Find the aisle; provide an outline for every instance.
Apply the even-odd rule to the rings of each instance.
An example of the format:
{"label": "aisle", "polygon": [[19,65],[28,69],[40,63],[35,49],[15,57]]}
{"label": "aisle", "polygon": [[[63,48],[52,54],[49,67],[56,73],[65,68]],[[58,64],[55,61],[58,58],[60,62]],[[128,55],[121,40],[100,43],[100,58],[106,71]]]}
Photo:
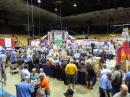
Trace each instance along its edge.
{"label": "aisle", "polygon": [[[60,81],[56,79],[51,78],[50,81],[51,95],[50,97],[64,97],[64,92],[66,91],[67,87],[68,86],[64,85],[63,81]],[[98,88],[98,83],[97,83],[93,90],[89,90],[84,86],[80,85],[76,85],[75,90],[74,97],[99,97]],[[15,84],[16,84],[20,82],[20,75],[18,74],[12,75],[10,74],[8,68],[7,71],[7,76],[8,80],[7,82],[7,86],[4,87],[4,91],[5,90],[11,94],[16,95],[16,91]]]}
{"label": "aisle", "polygon": [[[99,97],[98,89],[98,85],[95,86],[93,90],[88,90],[85,86],[81,85],[77,85],[76,84],[75,89],[74,97]],[[67,88],[68,87],[64,85],[62,81],[58,81],[55,79],[50,79],[52,87],[51,85],[51,94],[52,92],[51,97],[65,97],[63,95]]]}

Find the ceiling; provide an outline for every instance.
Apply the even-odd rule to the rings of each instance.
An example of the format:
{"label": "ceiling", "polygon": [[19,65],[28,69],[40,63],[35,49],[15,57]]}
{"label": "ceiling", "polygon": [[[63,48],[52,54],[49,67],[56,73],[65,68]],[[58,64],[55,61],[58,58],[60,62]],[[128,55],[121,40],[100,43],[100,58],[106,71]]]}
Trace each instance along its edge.
{"label": "ceiling", "polygon": [[[36,24],[38,22],[39,18],[39,12],[40,14],[41,19],[40,17],[41,24],[42,23],[44,23],[42,24],[47,23],[44,25],[56,23],[57,19],[59,19],[60,16],[59,16],[48,11],[43,9],[37,8],[39,7],[29,5],[27,8],[27,6],[26,2],[22,0],[6,0],[6,3],[5,0],[0,0],[0,22],[8,22],[8,24],[13,24],[11,25],[15,24],[13,25],[23,24],[23,25],[28,23],[28,19],[31,25],[32,23],[32,15],[33,17],[34,24]],[[32,7],[33,8],[33,16],[32,14]],[[29,15],[29,20],[28,18]],[[26,9],[28,8],[28,10]]]}
{"label": "ceiling", "polygon": [[[61,16],[66,16],[79,14],[84,13],[95,11],[97,11],[107,9],[122,7],[129,7],[130,5],[130,0],[41,0],[40,8],[46,9],[47,10],[53,13],[55,13]],[[39,7],[39,3],[38,5],[37,0],[23,0],[26,2],[28,1],[29,3]],[[77,5],[77,7],[72,6],[74,5],[75,2]],[[57,6],[58,10],[56,13],[55,9]],[[32,1],[32,3],[30,2]],[[61,8],[61,12],[60,10]]]}
{"label": "ceiling", "polygon": [[[29,23],[30,25],[34,24],[36,28],[37,27],[39,26],[39,20],[40,22],[40,26],[47,28],[54,28],[52,27],[58,28],[62,26],[62,27],[66,28],[70,27],[74,28],[79,27],[83,27],[89,24],[90,25],[111,25],[116,24],[129,23],[130,21],[130,0],[45,0],[41,0],[42,2],[43,3],[39,4],[38,5],[37,0],[32,0],[33,7],[31,4],[31,0],[4,0],[0,0],[0,24],[17,25],[21,26],[22,25],[26,25]],[[77,7],[73,7],[74,1],[77,3]],[[58,10],[56,12],[55,10],[56,6]],[[29,2],[28,8],[27,5],[27,1]],[[32,14],[32,8],[33,9],[33,16]]]}

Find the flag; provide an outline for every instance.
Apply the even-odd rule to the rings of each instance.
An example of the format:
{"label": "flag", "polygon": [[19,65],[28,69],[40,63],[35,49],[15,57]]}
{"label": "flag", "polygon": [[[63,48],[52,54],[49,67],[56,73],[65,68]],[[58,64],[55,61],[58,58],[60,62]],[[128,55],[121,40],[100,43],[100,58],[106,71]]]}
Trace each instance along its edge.
{"label": "flag", "polygon": [[7,47],[8,48],[15,47],[15,43],[13,39],[11,38],[3,38],[5,39],[0,39],[0,46]]}
{"label": "flag", "polygon": [[126,59],[126,55],[124,50],[121,50],[121,61],[125,61]]}

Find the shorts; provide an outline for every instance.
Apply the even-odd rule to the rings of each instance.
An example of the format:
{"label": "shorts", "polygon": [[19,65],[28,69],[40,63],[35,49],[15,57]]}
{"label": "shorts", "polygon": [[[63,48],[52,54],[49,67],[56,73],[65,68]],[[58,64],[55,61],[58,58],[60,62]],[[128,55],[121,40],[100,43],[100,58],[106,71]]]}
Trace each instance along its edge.
{"label": "shorts", "polygon": [[75,77],[76,79],[75,75],[65,75],[67,76],[67,80],[68,84],[75,84],[75,79],[76,81]]}

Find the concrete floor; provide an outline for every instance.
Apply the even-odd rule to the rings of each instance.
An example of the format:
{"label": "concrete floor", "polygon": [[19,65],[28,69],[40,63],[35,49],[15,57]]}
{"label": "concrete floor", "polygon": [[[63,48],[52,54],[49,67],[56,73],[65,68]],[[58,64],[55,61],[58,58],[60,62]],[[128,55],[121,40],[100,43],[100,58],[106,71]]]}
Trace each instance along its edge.
{"label": "concrete floor", "polygon": [[[93,90],[90,90],[85,87],[86,86],[81,85],[77,85],[75,86],[75,90],[74,97],[99,97],[98,89],[99,87],[99,83],[97,82],[98,83],[94,86]],[[51,96],[49,97],[64,97],[64,93],[67,89],[67,87],[68,86],[64,85],[63,81],[60,81],[56,79],[50,78],[50,82]],[[7,84],[8,85],[4,86],[4,90],[5,90],[11,94],[16,95],[16,91],[15,84],[19,83],[20,81],[20,76],[19,74],[11,75],[7,69],[6,73],[7,71],[7,77],[8,79]]]}

